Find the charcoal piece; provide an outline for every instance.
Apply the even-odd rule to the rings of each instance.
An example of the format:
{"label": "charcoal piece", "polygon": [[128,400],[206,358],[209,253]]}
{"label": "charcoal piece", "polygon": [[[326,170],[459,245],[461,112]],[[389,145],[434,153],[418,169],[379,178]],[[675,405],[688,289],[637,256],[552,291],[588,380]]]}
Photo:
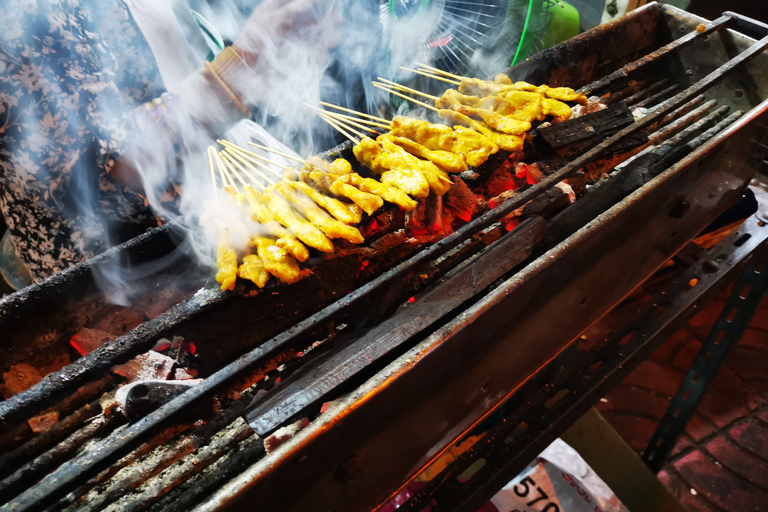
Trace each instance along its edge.
{"label": "charcoal piece", "polygon": [[630,110],[624,102],[618,102],[605,109],[542,128],[537,129],[538,136],[544,140],[555,150],[590,144],[602,140],[634,122],[634,119]]}

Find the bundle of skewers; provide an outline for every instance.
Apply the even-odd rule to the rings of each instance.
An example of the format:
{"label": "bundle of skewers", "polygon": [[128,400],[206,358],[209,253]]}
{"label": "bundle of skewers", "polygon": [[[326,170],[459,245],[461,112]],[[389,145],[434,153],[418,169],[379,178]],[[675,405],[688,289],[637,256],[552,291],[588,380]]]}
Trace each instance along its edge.
{"label": "bundle of skewers", "polygon": [[356,173],[350,161],[340,158],[330,163],[317,156],[303,159],[249,141],[250,146],[297,161],[302,167],[286,166],[249,149],[224,140],[218,140],[223,149],[207,148],[212,185],[240,205],[244,214],[262,227],[259,234],[250,238],[247,249],[240,254],[231,246],[226,231],[220,238],[217,253],[218,272],[216,278],[222,289],[234,289],[237,277],[251,281],[262,289],[272,276],[287,285],[301,279],[300,264],[310,259],[310,250],[326,253],[334,253],[334,239],[361,245],[365,240],[358,227],[387,203],[410,213],[431,195],[442,197],[452,189],[456,180],[451,177],[483,165],[490,156],[500,151],[512,153],[522,151],[526,134],[536,122],[566,120],[572,115],[567,101],[586,106],[587,98],[571,89],[536,86],[523,82],[512,83],[505,74],[490,81],[455,76],[425,65],[419,69],[411,71],[457,86],[436,97],[381,78],[373,85],[434,112],[448,124],[438,124],[405,116],[397,116],[389,120],[322,102],[326,110],[313,107],[321,118],[353,142],[353,152],[359,166]]}

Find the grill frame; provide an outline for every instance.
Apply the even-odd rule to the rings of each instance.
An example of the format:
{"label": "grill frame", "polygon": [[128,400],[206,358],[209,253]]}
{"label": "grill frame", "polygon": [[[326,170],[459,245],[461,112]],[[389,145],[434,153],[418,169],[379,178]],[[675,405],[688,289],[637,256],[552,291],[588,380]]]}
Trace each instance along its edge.
{"label": "grill frame", "polygon": [[[451,441],[482,418],[538,368],[561,352],[581,329],[613,305],[695,235],[700,228],[735,201],[756,168],[755,142],[764,140],[768,102],[763,102],[698,150],[607,211],[529,265],[379,373],[286,444],[258,462],[199,507],[206,510],[244,503],[257,496],[265,508],[350,510],[375,507],[402,483],[403,475],[411,476]],[[169,422],[193,400],[217,392],[274,348],[274,344],[258,348],[225,369],[224,373],[171,402],[152,415],[109,438],[102,454],[86,454],[63,465],[54,477],[82,481],[81,471],[102,467]],[[103,352],[107,357],[97,365],[91,365],[96,356],[83,362],[84,372],[91,374],[148,346],[161,333],[170,333],[186,318],[222,322],[221,310],[229,307],[228,318],[236,317],[241,308],[210,287],[190,301],[181,304]],[[601,35],[615,38],[627,26],[642,33],[661,12],[678,18],[675,9],[651,5],[597,31],[588,33],[525,63],[523,67],[541,74],[545,60],[550,59],[548,79],[540,80],[556,86],[566,74],[568,50],[588,42],[595,47],[606,47],[600,55],[616,57],[612,64],[632,59],[639,52],[599,44]],[[466,230],[448,242],[438,244],[418,255],[423,261],[435,257],[470,231]],[[567,326],[538,327],[547,323],[546,311],[567,311]],[[579,285],[600,295],[599,300],[588,300],[588,314],[580,313]],[[26,506],[49,499],[44,485],[26,494]],[[616,267],[632,257],[648,254],[628,272]],[[489,223],[500,214],[500,209],[473,222],[472,228]],[[523,352],[512,355],[515,335],[526,341]],[[659,41],[648,30],[639,42],[652,46]],[[593,264],[602,257],[611,274],[605,274]],[[602,288],[590,288],[592,278],[602,278]],[[308,483],[298,497],[295,482]],[[649,236],[628,235],[634,227]],[[545,302],[538,290],[553,291]],[[297,326],[286,333],[287,337],[306,327]],[[671,212],[680,212],[681,218],[669,221]],[[393,282],[395,273],[376,283]],[[426,426],[414,435],[412,425]],[[519,197],[520,204],[535,194]],[[586,269],[576,276],[571,268]],[[504,210],[514,209],[516,203],[508,203]],[[491,337],[508,328],[504,336]],[[591,80],[586,74],[580,83]]]}

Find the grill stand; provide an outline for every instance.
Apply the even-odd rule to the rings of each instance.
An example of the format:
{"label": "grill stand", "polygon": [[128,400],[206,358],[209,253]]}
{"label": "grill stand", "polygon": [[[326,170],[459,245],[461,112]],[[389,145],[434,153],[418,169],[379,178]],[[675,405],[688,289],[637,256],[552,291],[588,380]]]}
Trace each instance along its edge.
{"label": "grill stand", "polygon": [[[661,292],[624,328],[609,335],[600,346],[551,379],[534,379],[498,408],[513,411],[397,510],[420,511],[432,502],[431,511],[474,512],[528,465],[540,452],[599,401],[609,389],[616,385],[718,292],[738,276],[736,285],[720,316],[676,397],[645,452],[643,459],[655,472],[659,469],[726,355],[730,347],[738,341],[768,290],[768,272],[763,271],[768,255],[768,227],[759,212],[745,221],[739,230],[706,253]],[[646,509],[627,497],[618,496],[631,511]],[[556,359],[538,371],[545,375],[557,370],[560,361]],[[753,188],[762,206],[768,199],[768,194]],[[686,286],[693,279],[699,279],[694,287]],[[746,286],[752,287],[744,294]]]}

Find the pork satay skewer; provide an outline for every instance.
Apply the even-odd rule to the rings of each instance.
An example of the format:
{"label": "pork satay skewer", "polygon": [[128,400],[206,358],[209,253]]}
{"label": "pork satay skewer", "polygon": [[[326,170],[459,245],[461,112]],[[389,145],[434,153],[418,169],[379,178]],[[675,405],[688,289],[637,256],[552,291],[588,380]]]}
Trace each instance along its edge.
{"label": "pork satay skewer", "polygon": [[214,162],[214,156],[216,153],[214,146],[208,146],[207,151],[208,163],[209,165],[211,180],[214,194],[214,198],[218,196],[218,188],[216,180],[216,170]]}
{"label": "pork satay skewer", "polygon": [[[265,189],[266,185],[260,181],[244,167],[236,161],[234,160],[232,155],[222,151],[222,158],[226,160],[227,163],[232,169],[234,173],[235,169],[235,168],[246,175],[252,183],[259,187],[262,191]],[[237,172],[234,174],[238,175]]]}
{"label": "pork satay skewer", "polygon": [[336,129],[350,140],[356,144],[360,144],[360,140],[367,137],[350,129],[350,131],[357,134],[361,138],[359,139],[355,137],[349,133],[336,122],[331,118],[322,114],[318,114],[321,118]]}
{"label": "pork satay skewer", "polygon": [[[362,118],[356,117],[358,118],[348,115],[335,113],[337,118],[342,118],[346,120],[356,121],[356,122],[368,125],[386,129],[390,127],[389,123],[380,122],[367,120]],[[331,114],[330,110],[325,112]]]}

